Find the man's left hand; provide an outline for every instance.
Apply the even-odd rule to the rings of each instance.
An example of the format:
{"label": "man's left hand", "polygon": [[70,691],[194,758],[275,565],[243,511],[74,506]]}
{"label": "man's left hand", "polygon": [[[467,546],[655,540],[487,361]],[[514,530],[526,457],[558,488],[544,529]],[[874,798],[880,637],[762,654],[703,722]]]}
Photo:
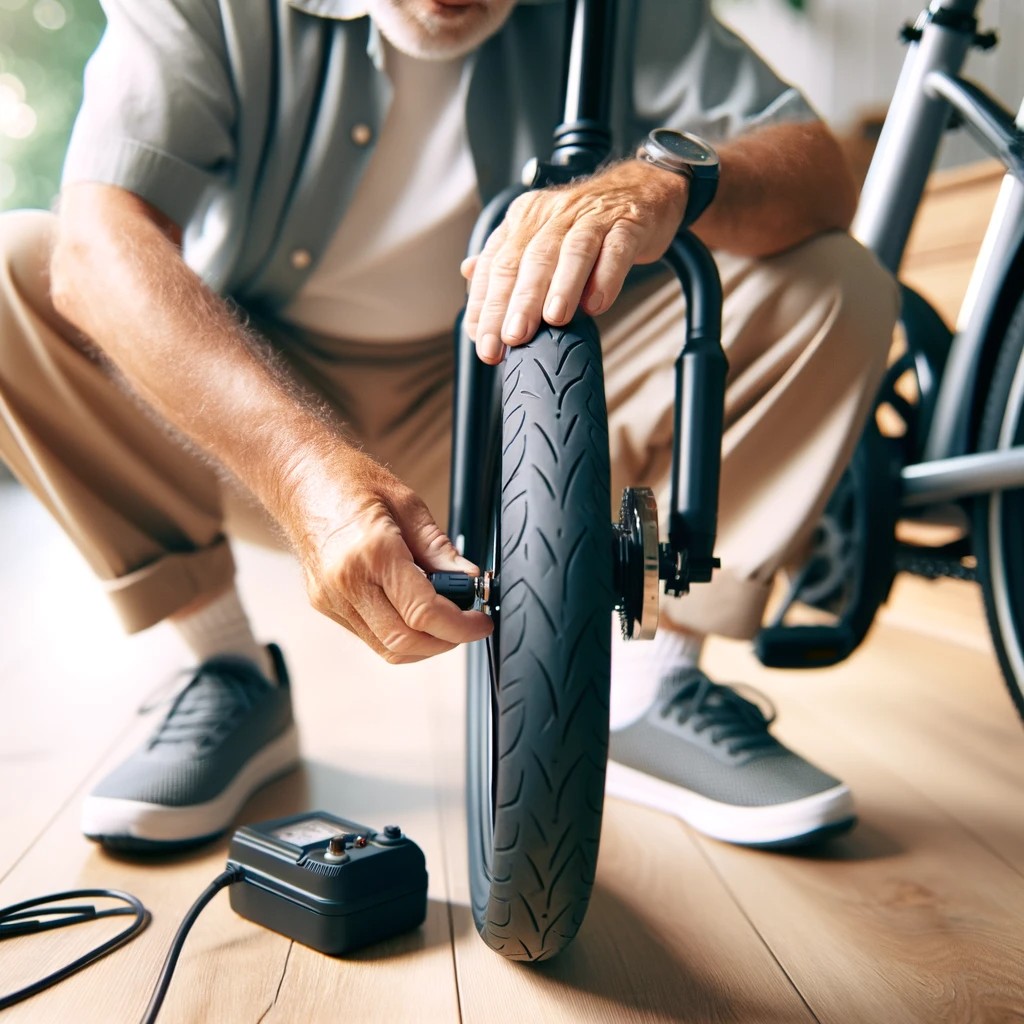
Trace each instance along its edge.
{"label": "man's left hand", "polygon": [[688,193],[685,177],[634,159],[618,163],[582,181],[523,194],[513,202],[502,224],[492,233],[480,255],[463,262],[462,273],[471,283],[464,325],[484,363],[500,363],[506,346],[528,342],[537,333],[542,319],[555,327],[568,323],[580,305],[590,316],[605,312],[618,296],[628,271],[636,264],[654,262],[664,254],[683,219]]}

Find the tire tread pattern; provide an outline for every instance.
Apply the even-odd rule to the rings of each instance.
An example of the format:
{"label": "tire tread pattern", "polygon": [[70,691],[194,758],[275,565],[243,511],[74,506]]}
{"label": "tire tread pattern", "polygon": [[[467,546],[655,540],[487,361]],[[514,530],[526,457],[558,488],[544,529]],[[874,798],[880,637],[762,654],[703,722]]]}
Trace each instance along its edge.
{"label": "tire tread pattern", "polygon": [[[572,941],[586,912],[595,874],[601,822],[608,737],[608,708],[612,595],[608,433],[599,339],[585,320],[564,330],[547,328],[527,346],[511,349],[503,378],[501,514],[501,636],[514,642],[501,649],[496,715],[495,817],[492,837],[479,800],[469,799],[475,922],[486,944],[510,959],[535,961],[550,958]],[[470,687],[488,687],[484,658],[471,663]],[[471,713],[470,730],[483,727],[479,695],[475,725]],[[470,758],[470,772],[481,770]],[[490,844],[490,858],[479,854]]]}

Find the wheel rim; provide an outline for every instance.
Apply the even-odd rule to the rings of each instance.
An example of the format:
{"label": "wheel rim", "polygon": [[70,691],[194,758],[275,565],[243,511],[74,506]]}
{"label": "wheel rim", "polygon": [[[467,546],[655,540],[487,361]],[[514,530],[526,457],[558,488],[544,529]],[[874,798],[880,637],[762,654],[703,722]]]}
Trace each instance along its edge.
{"label": "wheel rim", "polygon": [[[993,606],[1005,655],[1019,692],[1024,684],[1024,651],[1021,646],[1022,618],[1019,602],[1015,600],[1007,573],[1007,565],[1024,565],[1024,537],[1019,530],[1012,530],[1012,524],[1024,522],[1024,491],[993,492],[989,501],[988,526]],[[998,449],[1002,450],[1020,444],[1022,431],[1021,413],[1024,408],[1024,359],[1018,363],[1006,405],[1007,412],[1000,429]]]}
{"label": "wheel rim", "polygon": [[[495,817],[497,772],[496,753],[498,746],[496,741],[497,691],[500,667],[500,588],[499,602],[491,606],[493,628],[491,636],[478,645],[472,655],[477,661],[471,672],[470,684],[477,690],[474,694],[476,722],[473,728],[474,735],[483,738],[476,756],[471,759],[472,783],[477,788],[477,835],[473,837],[487,879],[492,878],[492,854]],[[495,583],[499,580],[500,558],[500,477],[496,477],[495,490],[489,515],[489,534],[488,549],[481,569],[493,571]]]}
{"label": "wheel rim", "polygon": [[[485,703],[487,711],[485,754],[485,766],[488,770],[486,792],[488,797],[487,814],[483,820],[490,826],[487,847],[487,868],[490,875],[490,850],[495,818],[497,769],[496,754],[498,747],[496,740],[497,728],[497,694],[500,676],[500,590],[498,588],[499,602],[491,607],[493,627],[491,636],[486,641],[487,663],[488,699]],[[500,579],[501,522],[500,507],[500,496],[497,492],[492,501],[490,548],[488,562],[496,587]]]}

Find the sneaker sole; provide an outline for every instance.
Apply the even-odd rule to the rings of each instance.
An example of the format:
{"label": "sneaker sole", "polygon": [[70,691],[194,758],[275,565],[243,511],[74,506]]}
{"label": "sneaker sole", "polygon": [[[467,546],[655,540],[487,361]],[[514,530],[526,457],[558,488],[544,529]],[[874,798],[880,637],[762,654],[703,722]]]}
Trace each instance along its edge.
{"label": "sneaker sole", "polygon": [[292,726],[247,761],[227,788],[209,802],[178,807],[110,797],[87,796],[83,804],[81,826],[86,837],[115,849],[130,850],[166,850],[199,844],[217,837],[226,831],[245,802],[256,790],[295,767],[299,760],[298,733]]}
{"label": "sneaker sole", "polygon": [[848,787],[842,784],[817,794],[787,803],[767,806],[747,807],[725,804],[613,761],[609,761],[606,780],[606,794],[675,815],[699,831],[713,838],[739,845],[778,848],[803,845],[846,831],[856,822],[852,795]]}

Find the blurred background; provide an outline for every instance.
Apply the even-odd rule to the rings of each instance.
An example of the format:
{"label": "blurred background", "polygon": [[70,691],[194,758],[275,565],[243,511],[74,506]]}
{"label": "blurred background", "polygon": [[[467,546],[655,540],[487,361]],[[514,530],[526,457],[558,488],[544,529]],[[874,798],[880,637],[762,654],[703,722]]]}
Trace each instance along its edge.
{"label": "blurred background", "polygon": [[[754,44],[783,75],[798,85],[835,129],[846,137],[853,162],[864,163],[897,77],[904,51],[895,41],[900,24],[916,17],[926,0],[714,0],[719,15]],[[80,101],[82,68],[102,32],[103,17],[98,0],[0,0],[0,209],[50,206],[56,193],[62,159],[73,117]],[[973,54],[967,71],[1015,108],[1024,93],[1024,63],[1017,58],[1024,49],[1024,2],[1020,0],[985,0],[982,9],[983,27],[999,30],[1001,42],[994,54]],[[980,155],[968,140],[954,136],[943,151],[943,167],[978,159]]]}
{"label": "blurred background", "polygon": [[98,0],[0,0],[0,209],[50,206],[55,195],[70,127],[81,100],[82,68],[102,33],[103,17]]}

